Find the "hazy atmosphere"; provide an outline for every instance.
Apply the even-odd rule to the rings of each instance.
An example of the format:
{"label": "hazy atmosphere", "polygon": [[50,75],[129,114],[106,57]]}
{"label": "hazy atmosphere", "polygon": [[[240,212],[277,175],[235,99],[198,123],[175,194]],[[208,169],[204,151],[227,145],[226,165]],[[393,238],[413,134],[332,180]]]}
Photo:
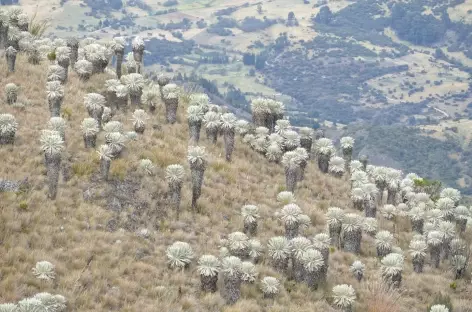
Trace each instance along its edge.
{"label": "hazy atmosphere", "polygon": [[472,51],[472,0],[275,0],[269,1],[225,0],[0,0],[0,159],[0,312],[130,311],[359,312],[472,312],[470,254],[472,239]]}

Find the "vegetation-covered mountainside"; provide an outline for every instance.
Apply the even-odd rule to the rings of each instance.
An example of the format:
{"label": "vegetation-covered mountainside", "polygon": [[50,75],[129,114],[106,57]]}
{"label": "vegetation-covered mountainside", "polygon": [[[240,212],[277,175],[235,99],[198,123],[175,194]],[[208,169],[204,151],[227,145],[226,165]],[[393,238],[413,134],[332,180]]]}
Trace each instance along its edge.
{"label": "vegetation-covered mountainside", "polygon": [[358,141],[344,135],[338,143],[311,128],[294,128],[285,117],[285,104],[262,96],[251,100],[252,120],[238,119],[227,107],[213,104],[198,84],[171,80],[169,73],[159,73],[154,80],[142,74],[145,43],[139,36],[131,40],[132,52],[125,65],[120,64],[127,43],[122,36],[109,41],[40,38],[36,22],[17,10],[0,13],[1,78],[0,137],[0,246],[0,311],[18,312],[45,311],[175,311],[343,311],[393,312],[400,311],[463,312],[470,310],[470,276],[471,212],[459,191],[413,174],[369,164],[368,159],[352,160]]}
{"label": "vegetation-covered mountainside", "polygon": [[[376,164],[393,166],[437,179],[468,194],[472,194],[472,172],[468,160],[471,149],[468,140],[461,133],[471,132],[468,121],[471,101],[472,43],[472,0],[424,0],[298,1],[172,0],[159,2],[144,0],[71,1],[61,0],[22,0],[18,3],[31,14],[51,18],[50,34],[61,36],[73,34],[84,37],[108,38],[118,35],[141,35],[148,41],[145,63],[149,71],[165,69],[176,73],[179,81],[197,81],[209,93],[232,106],[241,116],[248,112],[250,99],[261,95],[274,97],[286,103],[293,125],[330,128],[340,136],[346,129],[362,143],[356,150],[368,155]],[[392,136],[390,154],[375,149],[378,131],[390,133],[407,132],[408,141],[431,142],[415,146],[408,154],[400,148],[399,136]],[[441,168],[433,159],[446,159]]]}

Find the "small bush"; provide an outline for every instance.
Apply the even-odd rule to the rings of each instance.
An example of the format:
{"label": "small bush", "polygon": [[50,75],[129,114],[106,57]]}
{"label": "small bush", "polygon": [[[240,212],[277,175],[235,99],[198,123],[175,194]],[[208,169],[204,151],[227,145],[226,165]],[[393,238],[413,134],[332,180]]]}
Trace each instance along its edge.
{"label": "small bush", "polygon": [[450,282],[449,286],[451,289],[456,290],[457,288],[457,283],[455,281],[451,283]]}
{"label": "small bush", "polygon": [[72,115],[72,109],[69,107],[65,107],[61,109],[61,117],[67,120],[70,120]]}
{"label": "small bush", "polygon": [[210,167],[211,166],[215,172],[218,172],[226,170],[228,166],[227,166],[226,162],[223,162],[217,161],[212,163],[211,163]]}
{"label": "small bush", "polygon": [[22,210],[27,210],[28,208],[28,204],[26,200],[22,200],[21,202],[20,200],[19,207]]}
{"label": "small bush", "polygon": [[47,55],[48,60],[51,61],[55,61],[56,59],[56,55],[54,51],[53,52],[49,52]]}
{"label": "small bush", "polygon": [[88,176],[92,174],[95,168],[95,165],[92,163],[94,162],[81,162],[77,163],[73,163],[71,167],[72,167],[72,172],[76,175],[80,177],[84,176]]}
{"label": "small bush", "polygon": [[127,172],[128,167],[126,161],[122,159],[117,159],[119,160],[113,160],[111,164],[110,173],[111,176],[118,179],[122,181],[125,179]]}

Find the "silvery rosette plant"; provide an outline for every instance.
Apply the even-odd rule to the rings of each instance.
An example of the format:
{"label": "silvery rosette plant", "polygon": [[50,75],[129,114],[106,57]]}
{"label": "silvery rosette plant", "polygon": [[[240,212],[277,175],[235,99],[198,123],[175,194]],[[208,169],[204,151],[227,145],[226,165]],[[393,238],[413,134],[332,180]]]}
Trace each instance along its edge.
{"label": "silvery rosette plant", "polygon": [[142,109],[139,109],[135,110],[132,116],[133,125],[135,132],[139,134],[143,134],[145,130],[146,126],[146,122],[149,118],[149,117],[146,112]]}
{"label": "silvery rosette plant", "polygon": [[342,223],[342,228],[341,245],[344,251],[359,254],[360,250],[362,234],[362,220],[360,216],[353,213],[349,213],[344,216]]}
{"label": "silvery rosette plant", "polygon": [[291,254],[289,241],[285,237],[281,236],[273,237],[267,242],[268,256],[270,257],[270,261],[273,267],[278,271],[282,273],[286,273],[288,269],[288,261]]}
{"label": "silvery rosette plant", "polygon": [[218,274],[220,269],[220,262],[215,256],[211,255],[204,255],[199,258],[197,270],[200,275],[201,283],[201,287],[202,291],[215,293],[217,289]]}
{"label": "silvery rosette plant", "polygon": [[47,125],[50,130],[53,130],[58,132],[65,143],[65,137],[66,121],[61,117],[51,117]]}
{"label": "silvery rosette plant", "polygon": [[120,79],[122,83],[128,90],[131,105],[134,107],[139,106],[137,107],[142,108],[141,98],[143,90],[145,83],[144,77],[140,74],[136,73],[130,73],[132,74],[123,75]]}
{"label": "silvery rosette plant", "polygon": [[224,142],[225,146],[225,157],[226,161],[231,161],[234,148],[235,138],[235,128],[237,120],[236,116],[234,114],[230,113],[226,113],[221,116],[221,129],[223,133]]}
{"label": "silvery rosette plant", "polygon": [[355,140],[351,137],[347,136],[346,137],[342,137],[340,140],[341,149],[346,166],[345,168],[346,172],[350,172],[350,165],[352,158],[352,153],[354,145]]}
{"label": "silvery rosette plant", "polygon": [[243,137],[250,132],[251,128],[251,124],[245,120],[238,120],[236,123],[236,130],[238,134],[239,134],[241,138],[245,138]]}
{"label": "silvery rosette plant", "polygon": [[268,276],[269,277],[264,277],[261,281],[261,289],[265,298],[272,298],[279,293],[280,283],[277,278]]}
{"label": "silvery rosette plant", "polygon": [[165,177],[167,181],[169,188],[171,202],[174,207],[176,214],[177,220],[179,219],[180,211],[181,196],[181,192],[184,176],[185,178],[185,171],[182,165],[176,164],[172,164],[174,165],[169,165],[166,169]]}
{"label": "silvery rosette plant", "polygon": [[67,81],[68,75],[68,69],[71,62],[70,63],[70,58],[71,52],[70,48],[66,46],[60,46],[62,47],[57,47],[55,51],[57,64],[63,68],[65,73],[64,82]]}
{"label": "silvery rosette plant", "polygon": [[293,279],[298,282],[304,281],[305,275],[305,271],[304,264],[302,260],[302,255],[309,249],[314,247],[311,241],[305,237],[301,236],[298,236],[290,240],[290,244],[292,264]]}
{"label": "silvery rosette plant", "polygon": [[122,74],[122,67],[124,55],[124,51],[126,44],[126,40],[122,37],[116,37],[114,38],[113,38],[110,44],[110,48],[113,53],[115,54],[116,60],[116,74],[118,79],[120,79]]}
{"label": "silvery rosette plant", "polygon": [[89,80],[93,73],[93,65],[90,61],[83,59],[79,60],[75,63],[74,68],[81,81],[84,82]]}
{"label": "silvery rosette plant", "polygon": [[345,161],[342,157],[334,156],[329,160],[329,164],[328,169],[331,174],[336,177],[340,177],[339,178],[343,176],[345,171]]}
{"label": "silvery rosette plant", "polygon": [[434,231],[429,231],[427,234],[427,243],[429,248],[431,259],[435,268],[438,268],[440,263],[441,249],[443,242],[443,234],[436,230],[432,230]]}
{"label": "silvery rosette plant", "polygon": [[299,155],[293,151],[289,151],[284,154],[282,158],[282,165],[284,166],[286,179],[286,190],[293,193],[295,189],[297,183],[299,170],[300,170],[300,165],[301,161]]}
{"label": "silvery rosette plant", "polygon": [[286,205],[294,203],[296,203],[296,201],[295,197],[293,193],[288,191],[283,191],[279,193],[278,193],[276,198],[277,202],[281,204],[282,205]]}
{"label": "silvery rosette plant", "polygon": [[18,123],[15,118],[12,114],[0,114],[0,145],[10,144],[14,144],[16,133],[18,129]]}
{"label": "silvery rosette plant", "polygon": [[5,53],[6,59],[8,66],[8,71],[11,73],[15,71],[15,67],[17,55],[17,51],[14,47],[10,46],[5,50]]}
{"label": "silvery rosette plant", "polygon": [[219,113],[211,111],[208,111],[203,118],[203,121],[208,139],[214,144],[216,144],[219,131],[220,131],[221,123],[220,117],[221,119],[221,117]]}
{"label": "silvery rosette plant", "polygon": [[432,306],[429,312],[449,312],[449,310],[445,305],[437,304]]}
{"label": "silvery rosette plant", "polygon": [[100,161],[100,173],[103,180],[107,181],[110,169],[112,159],[114,158],[113,149],[109,144],[102,144],[104,145],[100,145],[99,149],[97,151]]}
{"label": "silvery rosette plant", "polygon": [[455,236],[456,232],[456,228],[455,223],[453,223],[449,221],[440,221],[437,225],[437,231],[439,231],[442,235],[442,244],[441,248],[442,256],[443,261],[448,259],[449,257],[450,251],[450,247],[449,246],[451,241]]}
{"label": "silvery rosette plant", "polygon": [[41,280],[48,281],[54,280],[56,276],[55,267],[53,264],[47,261],[39,261],[32,270],[35,277]]}
{"label": "silvery rosette plant", "polygon": [[374,167],[370,175],[374,181],[376,185],[379,190],[379,194],[378,201],[379,204],[383,204],[383,194],[386,188],[388,183],[387,179],[387,175],[390,168],[379,166],[378,167]]}
{"label": "silvery rosette plant", "polygon": [[428,247],[426,241],[425,242],[422,238],[420,239],[412,240],[410,243],[409,248],[410,254],[412,258],[413,268],[416,273],[421,273],[423,272],[424,262],[426,255],[426,254]]}
{"label": "silvery rosette plant", "polygon": [[333,302],[334,306],[340,309],[344,312],[351,312],[352,310],[352,306],[356,299],[356,294],[354,289],[351,285],[343,284],[342,285],[338,285],[334,286],[332,290],[333,296]]}
{"label": "silvery rosette plant", "polygon": [[456,255],[451,258],[451,259],[450,263],[454,274],[455,274],[455,279],[461,279],[465,276],[468,265],[468,257],[467,257],[463,255]]}
{"label": "silvery rosette plant", "polygon": [[141,159],[139,163],[139,168],[141,172],[148,175],[152,175],[154,174],[155,166],[150,159]]}
{"label": "silvery rosette plant", "polygon": [[9,83],[7,84],[6,84],[4,89],[6,96],[7,104],[12,105],[16,103],[17,101],[19,87],[15,84],[13,83]]}
{"label": "silvery rosette plant", "polygon": [[157,80],[157,84],[158,82],[161,98],[161,100],[164,101],[164,90],[163,88],[170,83],[171,79],[171,78],[168,74],[164,73],[162,73],[158,75]]}
{"label": "silvery rosette plant", "polygon": [[461,194],[459,190],[452,188],[445,188],[441,191],[440,196],[440,198],[447,198],[453,201],[455,207],[456,206],[458,205],[460,200],[461,200]]}
{"label": "silvery rosette plant", "polygon": [[66,72],[64,68],[58,65],[50,65],[48,69],[47,76],[47,81],[60,81],[62,85],[63,84],[64,84],[66,80]]}
{"label": "silvery rosette plant", "polygon": [[56,198],[59,176],[61,160],[61,155],[64,148],[64,142],[59,132],[51,130],[43,130],[40,140],[41,144],[41,149],[45,156],[45,162],[47,171],[48,189],[48,196],[51,200]]}
{"label": "silvery rosette plant", "polygon": [[67,37],[66,45],[70,50],[70,64],[71,68],[75,68],[75,65],[78,60],[78,53],[79,43],[76,37],[70,37],[68,39]]}
{"label": "silvery rosette plant", "polygon": [[290,124],[290,121],[286,119],[281,119],[276,121],[275,132],[276,133],[283,137],[285,137],[285,133],[288,131],[292,130],[292,128]]}
{"label": "silvery rosette plant", "polygon": [[285,151],[292,151],[299,147],[300,147],[300,136],[296,131],[292,130],[288,130],[284,132],[282,136],[284,140],[283,142],[283,146]]}
{"label": "silvery rosette plant", "polygon": [[350,267],[350,270],[358,282],[360,282],[363,278],[365,270],[365,266],[361,261],[357,260],[355,261],[354,261]]}
{"label": "silvery rosette plant", "polygon": [[166,119],[167,123],[172,124],[176,122],[177,111],[179,103],[179,91],[177,85],[173,84],[167,84],[162,88],[163,98],[166,110]]}
{"label": "silvery rosette plant", "polygon": [[167,248],[166,253],[168,266],[172,269],[184,269],[189,267],[191,262],[194,257],[194,253],[190,245],[185,242],[177,241]]}
{"label": "silvery rosette plant", "polygon": [[371,236],[375,236],[377,234],[378,228],[378,223],[376,218],[372,218],[368,217],[364,219],[362,226],[362,230],[366,233]]}
{"label": "silvery rosette plant", "polygon": [[197,146],[190,146],[188,150],[188,154],[187,158],[190,166],[192,179],[192,210],[195,212],[197,209],[197,201],[201,194],[201,190],[203,182],[204,173],[207,166],[207,156],[205,150],[205,148]]}
{"label": "silvery rosette plant", "polygon": [[149,107],[149,110],[152,114],[156,109],[156,104],[159,97],[159,91],[154,84],[151,84],[147,87],[143,89],[143,93],[141,97],[141,103],[146,106]]}
{"label": "silvery rosette plant", "polygon": [[99,127],[101,127],[102,121],[102,116],[106,102],[106,100],[104,96],[100,94],[96,93],[89,93],[84,96],[84,104],[90,117],[95,119],[99,125]]}
{"label": "silvery rosette plant", "polygon": [[291,239],[298,236],[299,228],[299,217],[302,211],[298,205],[294,204],[288,204],[283,207],[280,212],[280,220],[284,223],[285,229],[285,235],[287,239]]}
{"label": "silvery rosette plant", "polygon": [[145,46],[144,40],[140,37],[138,36],[133,39],[132,44],[133,55],[134,59],[138,66],[137,71],[139,73],[141,73],[141,64],[143,61],[143,57]]}
{"label": "silvery rosette plant", "polygon": [[300,139],[300,146],[305,149],[310,155],[311,151],[313,143],[313,138],[314,134],[313,129],[307,127],[303,127],[299,129]]}
{"label": "silvery rosette plant", "polygon": [[323,281],[322,277],[323,271],[324,263],[322,255],[318,250],[314,249],[307,249],[302,256],[302,262],[304,266],[305,280],[309,288],[316,290]]}
{"label": "silvery rosette plant", "polygon": [[470,212],[468,208],[464,206],[457,206],[454,210],[454,218],[459,228],[460,232],[461,233],[465,232],[468,220],[471,216]]}
{"label": "silvery rosette plant", "polygon": [[304,148],[298,147],[294,149],[294,151],[298,158],[299,166],[297,177],[297,180],[300,181],[304,180],[305,172],[306,167],[308,162],[309,156],[307,152]]}
{"label": "silvery rosette plant", "polygon": [[381,260],[381,270],[382,276],[385,282],[390,285],[394,287],[399,287],[401,283],[402,279],[402,275],[404,263],[404,259],[402,255],[395,253],[390,253]]}
{"label": "silvery rosette plant", "polygon": [[258,127],[263,126],[261,127],[266,127],[268,118],[269,118],[270,114],[269,101],[271,100],[264,98],[256,98],[251,101],[252,120],[255,126]]}
{"label": "silvery rosette plant", "polygon": [[109,49],[102,45],[97,43],[91,43],[83,47],[83,54],[86,60],[90,61],[92,64],[92,73],[103,73],[109,62],[112,53]]}
{"label": "silvery rosette plant", "polygon": [[250,249],[249,239],[246,234],[245,234],[241,232],[234,232],[228,235],[228,242],[227,246],[231,254],[231,255],[236,256],[242,259],[244,259],[248,258]]}
{"label": "silvery rosette plant", "polygon": [[241,214],[243,218],[244,227],[243,232],[248,235],[255,236],[257,233],[257,226],[258,226],[257,222],[260,217],[258,207],[254,205],[244,205],[241,209]]}
{"label": "silvery rosette plant", "polygon": [[241,264],[241,279],[243,283],[249,284],[253,284],[255,281],[258,275],[258,273],[255,266],[252,262],[247,261],[243,261]]}
{"label": "silvery rosette plant", "polygon": [[330,252],[330,248],[331,240],[328,234],[324,233],[318,233],[312,238],[314,248],[319,251],[322,255],[324,264],[322,269],[321,272],[320,278],[322,282],[325,282],[327,277],[328,267],[329,256]]}
{"label": "silvery rosette plant", "polygon": [[446,198],[441,198],[436,201],[436,209],[440,210],[442,212],[443,218],[449,221],[454,221],[454,213],[455,203],[452,199],[445,197]]}
{"label": "silvery rosette plant", "polygon": [[256,239],[253,239],[249,240],[249,257],[253,262],[257,264],[260,260],[263,254],[264,249],[260,241]]}
{"label": "silvery rosette plant", "polygon": [[412,230],[420,234],[423,234],[423,229],[425,217],[425,212],[424,208],[420,205],[419,206],[415,206],[409,210],[408,215],[412,225]]}
{"label": "silvery rosette plant", "polygon": [[375,238],[375,242],[377,251],[377,256],[381,258],[385,257],[388,254],[392,252],[393,243],[394,239],[393,235],[388,231],[383,230],[385,231],[380,231],[376,234]]}
{"label": "silvery rosette plant", "polygon": [[118,86],[122,85],[120,80],[116,79],[109,79],[105,81],[107,107],[111,108],[114,110],[119,109],[117,101],[116,91]]}
{"label": "silvery rosette plant", "polygon": [[51,81],[46,83],[46,92],[49,105],[49,109],[52,117],[59,117],[64,97],[64,88],[61,84],[60,81]]}
{"label": "silvery rosette plant", "polygon": [[232,304],[236,303],[239,299],[241,294],[242,272],[242,263],[240,259],[233,256],[223,258],[221,266],[221,270],[223,277],[223,283],[222,296],[225,300],[227,304]]}
{"label": "silvery rosette plant", "polygon": [[324,173],[328,173],[329,166],[329,162],[334,153],[335,149],[334,148],[333,143],[330,139],[326,138],[321,138],[315,142],[315,151],[318,161],[318,166],[320,171]]}
{"label": "silvery rosette plant", "polygon": [[398,193],[399,195],[400,189],[400,185],[401,181],[402,173],[401,171],[390,168],[387,171],[386,175],[386,179],[387,185],[386,187],[388,192],[387,197],[387,204],[395,205],[397,204],[396,199]]}
{"label": "silvery rosette plant", "polygon": [[329,233],[330,239],[331,237],[331,244],[334,246],[339,247],[340,243],[340,236],[345,215],[344,211],[340,208],[336,207],[329,207],[326,216]]}
{"label": "silvery rosette plant", "polygon": [[193,143],[198,144],[200,137],[200,133],[203,120],[204,114],[203,110],[201,106],[193,105],[192,105],[187,108],[187,118],[189,129],[190,139]]}

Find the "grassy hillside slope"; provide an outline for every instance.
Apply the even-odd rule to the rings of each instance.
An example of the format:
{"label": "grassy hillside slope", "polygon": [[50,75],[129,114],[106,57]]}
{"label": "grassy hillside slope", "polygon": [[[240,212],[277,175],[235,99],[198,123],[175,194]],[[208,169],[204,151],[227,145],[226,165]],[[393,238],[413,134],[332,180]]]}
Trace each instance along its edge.
{"label": "grassy hillside slope", "polygon": [[[285,179],[282,166],[272,164],[237,140],[232,163],[225,162],[222,138],[215,147],[204,137],[200,144],[207,148],[209,163],[199,204],[201,212],[194,217],[190,211],[191,192],[190,173],[186,159],[188,131],[183,105],[179,106],[178,122],[174,125],[165,124],[162,104],[158,107],[143,135],[127,143],[126,151],[120,159],[112,161],[111,180],[105,183],[96,178],[99,167],[96,151],[84,149],[80,123],[87,115],[82,100],[87,92],[102,92],[106,74],[96,75],[86,83],[81,83],[72,71],[66,85],[63,112],[67,116],[66,147],[63,158],[65,169],[70,168],[71,178],[65,183],[61,177],[57,199],[52,201],[47,198],[44,158],[39,149],[40,130],[45,129],[49,116],[45,92],[47,61],[36,67],[27,63],[24,56],[19,55],[15,74],[7,74],[5,61],[1,65],[0,86],[12,81],[21,87],[19,101],[26,105],[21,109],[1,103],[0,112],[14,114],[20,125],[14,146],[0,146],[0,178],[11,180],[28,179],[29,188],[21,192],[0,192],[0,303],[16,301],[39,292],[48,292],[65,296],[68,300],[68,311],[328,311],[332,285],[345,283],[353,285],[357,293],[356,311],[425,311],[438,292],[448,293],[455,304],[469,296],[472,289],[468,280],[457,281],[457,290],[449,287],[453,277],[444,263],[438,270],[427,265],[423,274],[414,274],[410,258],[405,263],[400,301],[396,301],[400,295],[382,291],[378,282],[380,261],[375,258],[375,246],[372,238],[364,234],[360,257],[333,249],[330,258],[327,285],[316,291],[309,290],[305,285],[293,283],[272,269],[265,258],[257,267],[259,277],[276,276],[282,280],[282,292],[273,300],[263,300],[258,279],[254,285],[243,285],[241,300],[235,306],[225,306],[219,294],[205,294],[199,291],[199,278],[194,260],[188,271],[176,272],[167,269],[165,251],[175,240],[187,241],[193,248],[197,257],[207,253],[218,255],[219,240],[230,233],[243,229],[239,211],[243,204],[257,204],[261,211],[258,239],[265,245],[270,237],[284,234],[284,228],[274,215],[281,207],[275,200],[277,193],[284,189]],[[324,212],[331,206],[341,207],[348,211],[352,209],[347,181],[321,174],[313,161],[307,167],[306,179],[296,189],[297,202],[314,224],[304,232],[309,237],[325,230]],[[187,177],[184,183],[181,220],[177,222],[165,198],[167,187],[164,177],[165,167],[170,164],[185,165]],[[408,221],[400,218],[396,225],[379,217],[379,226],[395,233],[396,245],[407,251],[412,235]],[[31,271],[37,261],[48,260],[56,266],[57,277],[53,283],[42,282],[34,277]],[[359,284],[349,272],[349,265],[359,257],[366,265],[366,280]],[[157,167],[154,176],[143,176],[137,168],[141,158],[150,158]],[[114,116],[131,131],[131,112]],[[151,232],[148,238],[139,237],[136,233],[144,227]],[[96,146],[105,141],[101,132]],[[470,237],[470,228],[465,236]]]}

